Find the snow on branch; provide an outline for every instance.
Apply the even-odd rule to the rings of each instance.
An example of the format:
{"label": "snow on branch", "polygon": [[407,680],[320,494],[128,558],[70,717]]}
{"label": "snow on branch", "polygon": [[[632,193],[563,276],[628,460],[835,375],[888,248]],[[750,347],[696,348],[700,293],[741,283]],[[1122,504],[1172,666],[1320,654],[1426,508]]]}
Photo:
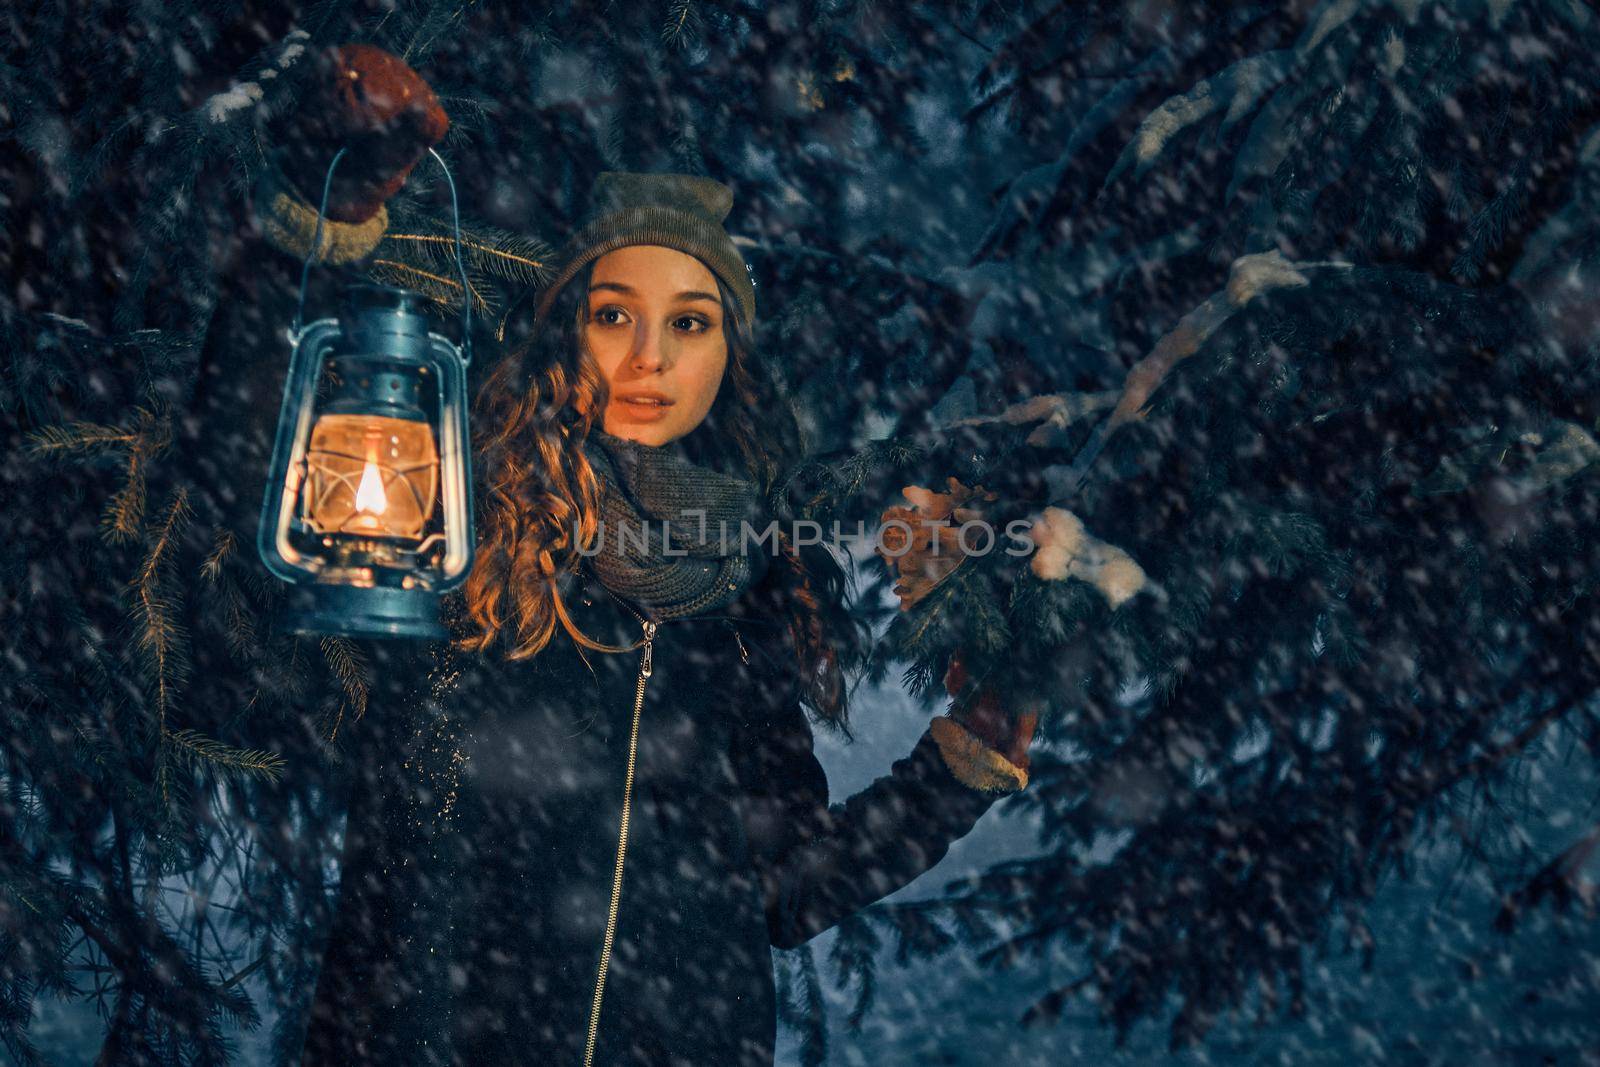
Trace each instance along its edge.
{"label": "snow on branch", "polygon": [[251,110],[264,99],[265,91],[262,83],[275,79],[290,68],[305,54],[310,36],[305,30],[295,29],[285,36],[260,72],[251,80],[233,84],[228,89],[213,95],[199,105],[199,110],[213,123],[230,122],[238,112]]}
{"label": "snow on branch", "polygon": [[1124,424],[1144,418],[1150,397],[1179,363],[1198,352],[1208,339],[1238,311],[1256,298],[1275,289],[1298,288],[1310,284],[1303,271],[1319,268],[1350,268],[1350,264],[1334,262],[1293,263],[1274,250],[1241,256],[1232,265],[1226,285],[1184,316],[1173,329],[1159,339],[1147,355],[1129,370],[1119,399],[1112,413],[1099,425],[1065,472],[1052,477],[1052,495],[1057,502],[1073,495],[1111,435]]}

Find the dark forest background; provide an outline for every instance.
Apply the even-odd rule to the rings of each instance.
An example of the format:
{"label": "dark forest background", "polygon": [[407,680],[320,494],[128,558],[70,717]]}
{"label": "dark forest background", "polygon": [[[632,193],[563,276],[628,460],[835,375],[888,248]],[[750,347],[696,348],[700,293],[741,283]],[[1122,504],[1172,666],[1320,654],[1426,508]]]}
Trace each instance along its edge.
{"label": "dark forest background", "polygon": [[[1580,0],[990,3],[36,4],[0,12],[0,483],[6,543],[0,571],[0,1048],[14,1062],[292,1063],[336,883],[341,797],[361,782],[352,753],[383,667],[381,648],[294,637],[272,625],[280,595],[252,550],[300,267],[264,243],[249,203],[315,46],[365,40],[401,55],[434,86],[453,123],[444,143],[474,241],[523,253],[524,269],[471,261],[481,371],[517,333],[595,174],[614,169],[704,172],[735,188],[729,222],[757,276],[762,351],[781,368],[814,454],[791,482],[797,514],[870,523],[904,484],[980,483],[997,492],[996,516],[1059,504],[1143,568],[1139,594],[1113,605],[1091,581],[1042,579],[996,553],[900,616],[866,556],[856,610],[881,633],[853,746],[824,741],[836,799],[879,774],[941,703],[934,681],[952,646],[1049,702],[1028,790],[1002,803],[937,871],[797,951],[778,953],[786,1063],[1147,1061],[1168,1053],[1183,1062],[1586,1063],[1600,1046],[1594,886],[1600,871],[1596,445],[1600,343],[1600,14]],[[396,219],[442,232],[446,191],[424,164],[392,205]],[[416,281],[427,253],[394,247],[374,277]],[[430,290],[446,331],[462,292]]]}

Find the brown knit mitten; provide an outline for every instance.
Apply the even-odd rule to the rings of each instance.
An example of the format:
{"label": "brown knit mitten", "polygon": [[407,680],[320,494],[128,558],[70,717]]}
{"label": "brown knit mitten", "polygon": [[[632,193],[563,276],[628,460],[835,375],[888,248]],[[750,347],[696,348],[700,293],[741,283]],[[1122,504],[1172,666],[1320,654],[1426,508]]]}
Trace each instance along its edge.
{"label": "brown knit mitten", "polygon": [[[930,727],[946,761],[958,778],[970,786],[990,792],[1011,792],[1027,787],[1029,765],[1028,751],[1038,720],[1037,711],[1029,710],[1013,714],[1000,706],[997,694],[987,689],[980,691],[965,710],[936,718]],[[944,679],[947,691],[954,697],[967,682],[967,673],[959,650],[952,654]]]}
{"label": "brown knit mitten", "polygon": [[283,173],[305,201],[314,206],[320,203],[327,168],[341,146],[349,149],[336,170],[329,196],[327,218],[343,223],[362,223],[376,216],[386,200],[400,189],[418,160],[448,131],[449,120],[428,84],[400,58],[370,45],[353,44],[328,48],[319,54],[308,86],[281,135]]}

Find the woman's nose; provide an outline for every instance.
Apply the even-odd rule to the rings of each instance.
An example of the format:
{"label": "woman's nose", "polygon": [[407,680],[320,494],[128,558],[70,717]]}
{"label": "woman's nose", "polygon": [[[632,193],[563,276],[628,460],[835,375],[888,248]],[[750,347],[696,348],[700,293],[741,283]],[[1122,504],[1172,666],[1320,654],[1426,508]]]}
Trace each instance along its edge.
{"label": "woman's nose", "polygon": [[635,369],[642,372],[653,372],[671,365],[672,361],[669,342],[662,336],[662,331],[647,325],[641,325],[636,335],[635,345],[629,364]]}

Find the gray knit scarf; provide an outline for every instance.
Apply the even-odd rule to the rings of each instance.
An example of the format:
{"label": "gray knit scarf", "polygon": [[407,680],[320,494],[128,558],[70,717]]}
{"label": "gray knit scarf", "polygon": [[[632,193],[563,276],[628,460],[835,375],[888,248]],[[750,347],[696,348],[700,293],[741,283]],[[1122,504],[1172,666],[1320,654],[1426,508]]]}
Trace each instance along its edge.
{"label": "gray knit scarf", "polygon": [[[758,485],[690,461],[674,445],[652,446],[611,435],[596,427],[590,429],[583,448],[601,481],[600,534],[584,550],[601,583],[615,593],[643,605],[657,620],[708,613],[735,601],[765,573],[772,541],[741,537],[742,521],[758,534],[766,524]],[[668,538],[673,552],[665,551]]]}

